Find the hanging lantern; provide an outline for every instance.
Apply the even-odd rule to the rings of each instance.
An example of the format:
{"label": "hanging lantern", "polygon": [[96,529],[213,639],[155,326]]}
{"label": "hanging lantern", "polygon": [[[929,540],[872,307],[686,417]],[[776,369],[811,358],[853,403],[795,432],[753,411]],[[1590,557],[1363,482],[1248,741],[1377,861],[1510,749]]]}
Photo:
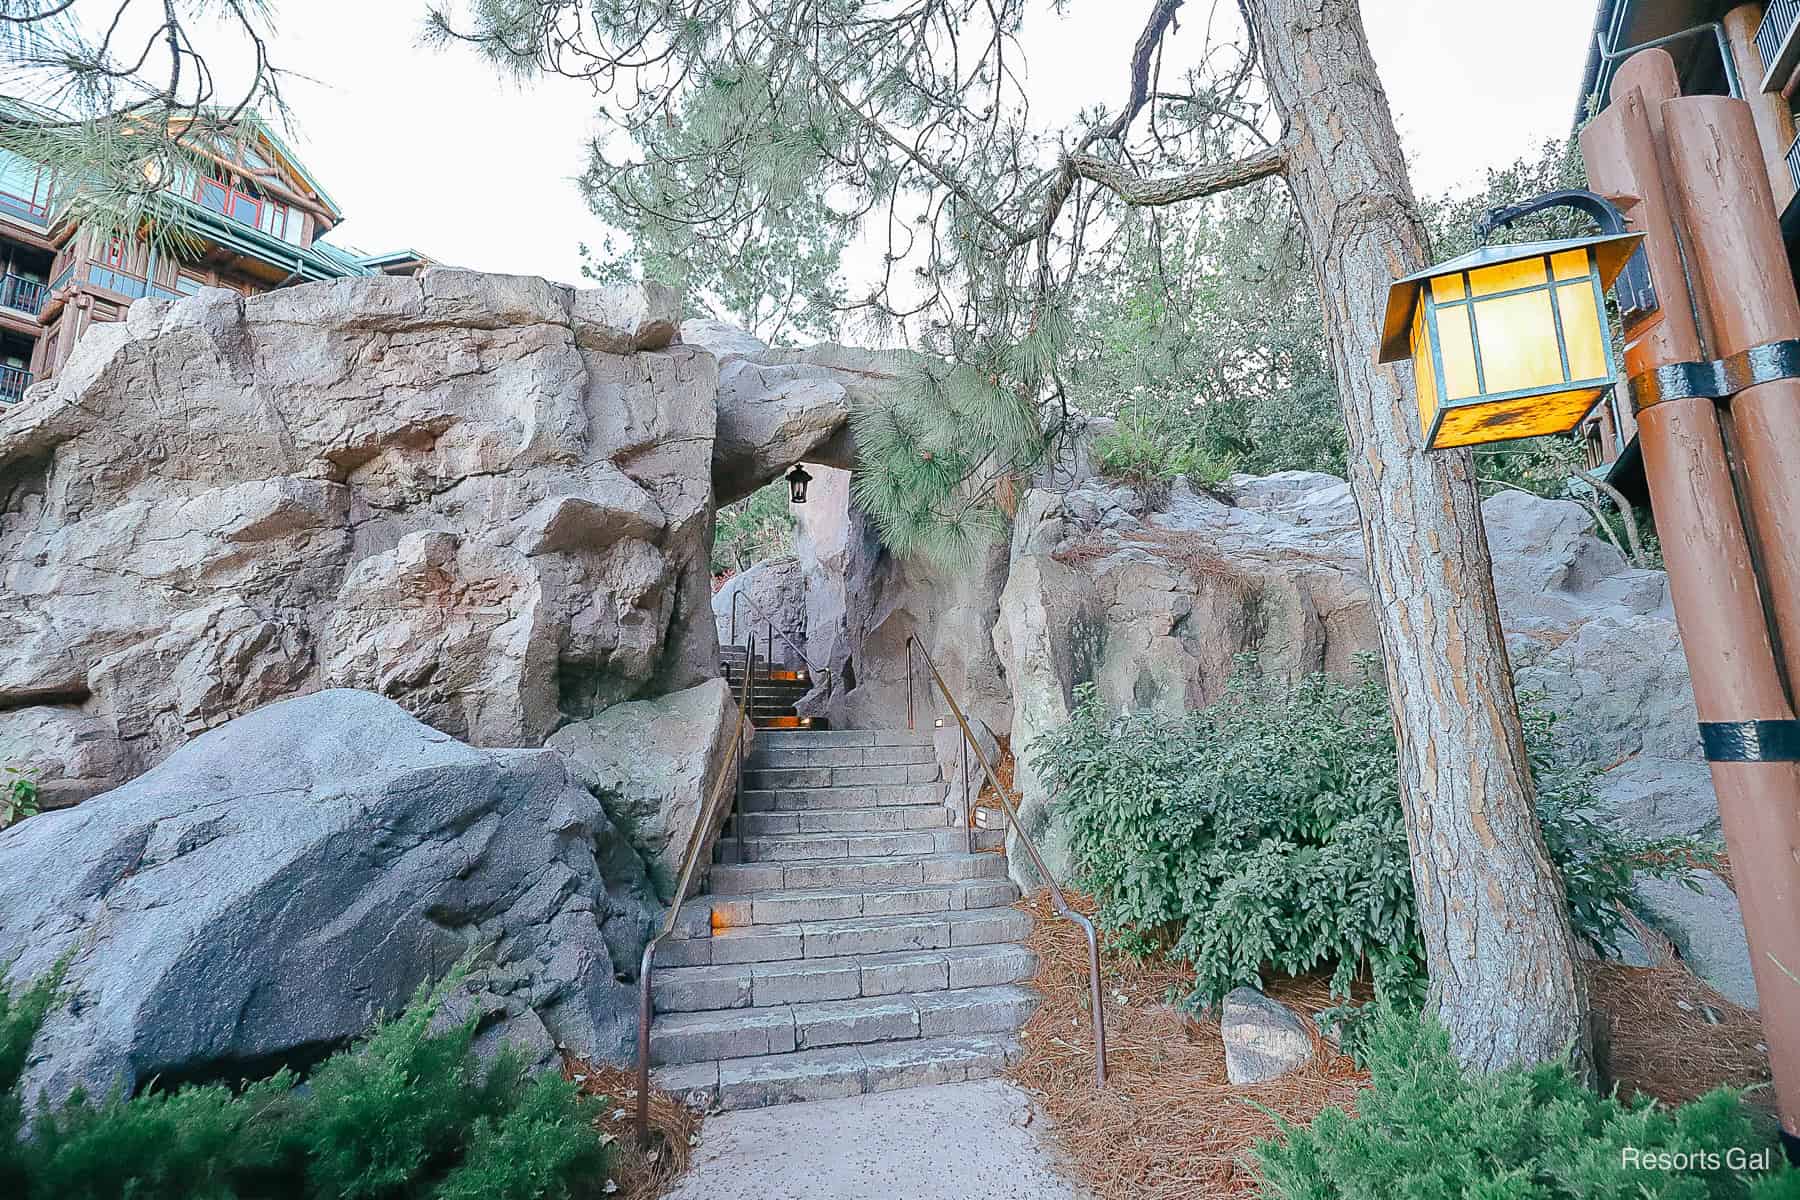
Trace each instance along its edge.
{"label": "hanging lantern", "polygon": [[[1560,193],[1491,215],[1481,225],[1482,235],[1526,212],[1572,203],[1571,194],[1606,205],[1616,231],[1592,237],[1514,245],[1484,246],[1467,255],[1396,281],[1389,291],[1380,362],[1413,361],[1421,425],[1429,450],[1568,432],[1576,428],[1617,381],[1604,296],[1634,256],[1643,235],[1625,233],[1616,209],[1588,193]],[[1648,291],[1646,276],[1630,288],[1635,306]]]}
{"label": "hanging lantern", "polygon": [[797,465],[785,476],[790,487],[790,498],[792,503],[797,505],[806,503],[808,485],[812,478],[801,465]]}

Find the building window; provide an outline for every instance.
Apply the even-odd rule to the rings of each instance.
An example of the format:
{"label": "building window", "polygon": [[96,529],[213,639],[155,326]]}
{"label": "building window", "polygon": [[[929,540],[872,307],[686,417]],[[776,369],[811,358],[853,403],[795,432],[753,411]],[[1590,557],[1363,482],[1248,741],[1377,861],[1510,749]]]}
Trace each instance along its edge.
{"label": "building window", "polygon": [[200,205],[254,228],[262,228],[264,202],[262,198],[243,188],[233,186],[218,178],[202,176],[197,180],[193,197]]}

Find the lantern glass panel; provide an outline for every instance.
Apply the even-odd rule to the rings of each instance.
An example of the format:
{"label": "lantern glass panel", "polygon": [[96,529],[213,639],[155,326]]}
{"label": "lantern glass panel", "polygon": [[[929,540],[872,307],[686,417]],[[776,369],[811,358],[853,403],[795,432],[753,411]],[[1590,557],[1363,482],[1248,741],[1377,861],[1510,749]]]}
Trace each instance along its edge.
{"label": "lantern glass panel", "polygon": [[1436,418],[1438,405],[1436,370],[1427,322],[1425,304],[1420,303],[1415,311],[1411,344],[1417,395],[1422,429],[1430,430]]}
{"label": "lantern glass panel", "polygon": [[1436,277],[1429,282],[1433,301],[1441,304],[1463,300],[1466,296],[1464,276],[1460,273]]}
{"label": "lantern glass panel", "polygon": [[1574,250],[1558,253],[1551,258],[1555,280],[1587,280],[1592,270],[1587,250]]}
{"label": "lantern glass panel", "polygon": [[1543,287],[1547,282],[1545,259],[1536,257],[1496,265],[1469,272],[1471,291],[1475,297],[1489,296],[1534,287]]}
{"label": "lantern glass panel", "polygon": [[[1566,383],[1550,290],[1546,287],[1475,302],[1475,323],[1481,355],[1483,393],[1491,395],[1547,387]],[[1540,278],[1544,263],[1538,260]]]}
{"label": "lantern glass panel", "polygon": [[1432,318],[1437,326],[1437,340],[1442,363],[1445,401],[1452,402],[1472,398],[1482,393],[1476,366],[1473,337],[1469,319],[1470,308],[1465,303],[1452,306],[1436,308]]}
{"label": "lantern glass panel", "polygon": [[1585,276],[1577,282],[1557,287],[1557,302],[1567,348],[1571,378],[1575,380],[1597,379],[1610,375],[1611,369],[1607,327],[1598,309],[1595,287],[1591,277]]}

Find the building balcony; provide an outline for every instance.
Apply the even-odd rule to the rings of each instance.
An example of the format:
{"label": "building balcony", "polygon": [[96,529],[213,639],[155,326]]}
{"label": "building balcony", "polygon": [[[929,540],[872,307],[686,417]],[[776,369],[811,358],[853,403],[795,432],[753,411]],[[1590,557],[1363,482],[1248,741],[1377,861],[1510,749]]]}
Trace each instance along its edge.
{"label": "building balcony", "polygon": [[8,366],[0,366],[0,405],[16,403],[22,398],[25,391],[33,381],[32,373],[24,368]]}
{"label": "building balcony", "polygon": [[91,287],[102,289],[132,300],[148,297],[180,299],[180,292],[148,282],[142,275],[121,268],[92,261],[66,266],[49,284],[46,293],[55,293],[71,283],[83,283]]}
{"label": "building balcony", "polygon": [[40,282],[13,274],[0,275],[0,306],[36,316],[43,310],[48,294],[48,287]]}
{"label": "building balcony", "polygon": [[1800,61],[1800,0],[1769,0],[1755,38],[1756,47],[1765,66],[1765,75],[1761,83],[1761,91],[1792,95]]}
{"label": "building balcony", "polygon": [[40,228],[47,227],[49,219],[49,207],[46,202],[16,195],[0,189],[0,212]]}

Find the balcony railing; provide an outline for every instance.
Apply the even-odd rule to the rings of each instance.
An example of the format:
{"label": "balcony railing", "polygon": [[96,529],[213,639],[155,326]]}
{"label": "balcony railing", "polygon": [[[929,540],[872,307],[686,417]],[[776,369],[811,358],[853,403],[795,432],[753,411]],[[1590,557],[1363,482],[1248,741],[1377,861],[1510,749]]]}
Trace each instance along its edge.
{"label": "balcony railing", "polygon": [[1797,137],[1785,153],[1785,158],[1790,176],[1795,184],[1797,190],[1800,190],[1800,137]]}
{"label": "balcony railing", "polygon": [[0,366],[0,404],[17,403],[33,381],[32,373],[24,368],[9,366]]}
{"label": "balcony railing", "polygon": [[36,316],[42,310],[48,293],[47,287],[41,282],[13,274],[8,273],[0,277],[0,305]]}
{"label": "balcony railing", "polygon": [[49,207],[47,202],[19,196],[0,189],[0,211],[39,226],[48,225]]}
{"label": "balcony railing", "polygon": [[86,278],[87,282],[133,299],[149,296],[170,299],[179,299],[179,293],[149,282],[144,277],[121,269],[89,261],[87,265]]}
{"label": "balcony railing", "polygon": [[1800,0],[1769,0],[1763,19],[1755,36],[1755,44],[1766,71],[1760,90],[1767,92],[1782,91],[1800,59],[1800,45],[1796,45],[1795,32],[1800,22]]}

